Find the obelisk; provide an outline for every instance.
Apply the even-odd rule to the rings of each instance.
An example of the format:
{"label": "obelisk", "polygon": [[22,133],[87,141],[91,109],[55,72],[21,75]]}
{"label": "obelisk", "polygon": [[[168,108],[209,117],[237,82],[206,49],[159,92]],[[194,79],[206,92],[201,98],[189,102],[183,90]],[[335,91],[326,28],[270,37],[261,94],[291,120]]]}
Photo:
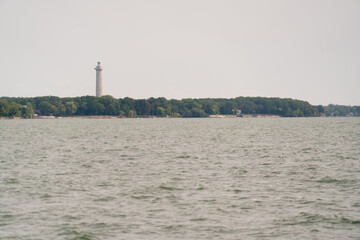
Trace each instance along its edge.
{"label": "obelisk", "polygon": [[99,61],[98,64],[95,69],[96,71],[96,97],[101,97],[102,95],[102,72],[103,68],[101,66]]}

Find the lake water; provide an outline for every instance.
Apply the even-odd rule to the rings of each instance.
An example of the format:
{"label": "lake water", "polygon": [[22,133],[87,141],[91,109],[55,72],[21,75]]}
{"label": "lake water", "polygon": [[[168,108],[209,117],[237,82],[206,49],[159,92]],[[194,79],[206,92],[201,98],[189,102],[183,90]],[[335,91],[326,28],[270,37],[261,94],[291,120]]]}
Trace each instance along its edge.
{"label": "lake water", "polygon": [[249,119],[238,118],[234,119],[60,119],[38,120],[0,120],[0,239],[325,239],[360,239],[360,118],[276,118]]}

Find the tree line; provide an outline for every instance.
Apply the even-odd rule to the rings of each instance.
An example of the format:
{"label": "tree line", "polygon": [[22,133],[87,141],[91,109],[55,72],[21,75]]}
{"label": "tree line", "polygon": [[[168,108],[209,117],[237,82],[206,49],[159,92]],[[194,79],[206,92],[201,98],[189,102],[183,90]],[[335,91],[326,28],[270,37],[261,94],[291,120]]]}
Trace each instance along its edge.
{"label": "tree line", "polygon": [[339,105],[329,104],[329,105],[324,107],[324,112],[325,116],[360,116],[360,106],[349,106]]}
{"label": "tree line", "polygon": [[141,117],[152,116],[163,117],[167,116],[172,117],[206,117],[213,114],[229,115],[238,114],[256,114],[277,115],[285,117],[313,117],[320,116],[324,111],[324,106],[314,106],[305,101],[283,98],[247,97],[240,97],[228,99],[220,98],[186,99],[178,100],[174,99],[168,100],[164,98],[135,99],[127,97],[121,99],[117,99],[109,95],[101,97],[87,96],[76,97],[72,98],[68,97],[62,98],[54,96],[48,96],[28,98],[19,97],[21,98],[4,97],[0,98],[0,116],[7,117],[19,117],[30,118],[35,114],[47,116],[76,116],[99,115],[106,115],[128,117]]}

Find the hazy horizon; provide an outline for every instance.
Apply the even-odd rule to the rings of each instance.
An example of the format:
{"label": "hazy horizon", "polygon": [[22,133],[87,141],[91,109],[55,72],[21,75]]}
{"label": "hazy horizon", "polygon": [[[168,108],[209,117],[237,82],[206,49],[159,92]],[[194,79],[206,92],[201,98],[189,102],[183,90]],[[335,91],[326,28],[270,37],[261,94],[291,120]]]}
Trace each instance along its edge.
{"label": "hazy horizon", "polygon": [[19,97],[51,96],[68,97],[95,95],[95,66],[99,60],[103,67],[103,94],[119,98],[130,97],[136,99],[146,99],[152,97],[164,97],[168,99],[197,98],[233,98],[241,96],[290,98],[307,101],[314,105],[322,104],[360,105],[360,44],[360,0],[332,0],[303,1],[297,0],[214,1],[197,0],[193,1],[165,0],[146,1],[142,0],[128,1],[56,0],[52,1],[36,0],[31,1],[17,0],[0,0],[0,64],[2,74],[0,96]]}
{"label": "hazy horizon", "polygon": [[[164,97],[165,99],[170,100],[194,99],[234,99],[238,97],[243,97],[248,98],[246,97],[253,98],[259,97],[262,98],[278,98],[283,99],[287,98],[295,100],[305,101],[310,103],[312,105],[319,105],[326,106],[331,105],[352,106],[360,106],[356,104],[340,104],[336,103],[320,104],[313,104],[310,102],[304,99],[300,99],[288,97],[279,97],[275,96],[271,97],[257,96],[237,96],[235,97],[202,97],[198,98],[194,97],[194,98],[189,97],[185,98],[168,98]],[[96,97],[95,94],[87,94],[89,95],[69,96],[60,96],[54,95],[24,96],[0,96],[0,98],[26,98],[47,97],[71,98],[74,98],[88,96]],[[113,96],[110,94],[105,94],[101,97],[107,96],[111,96],[117,99],[123,99],[128,97],[137,100],[153,98],[160,98],[164,96],[158,96],[154,97],[152,96],[145,98],[134,98],[129,96],[121,97],[117,97]]]}

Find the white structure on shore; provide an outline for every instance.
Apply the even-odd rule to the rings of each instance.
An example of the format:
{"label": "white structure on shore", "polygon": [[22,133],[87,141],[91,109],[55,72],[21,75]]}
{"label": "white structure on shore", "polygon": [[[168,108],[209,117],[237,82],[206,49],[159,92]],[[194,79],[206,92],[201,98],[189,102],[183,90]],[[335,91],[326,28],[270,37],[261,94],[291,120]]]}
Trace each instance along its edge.
{"label": "white structure on shore", "polygon": [[101,66],[99,61],[98,64],[95,69],[96,71],[96,97],[101,97],[102,95],[102,72],[103,68]]}

